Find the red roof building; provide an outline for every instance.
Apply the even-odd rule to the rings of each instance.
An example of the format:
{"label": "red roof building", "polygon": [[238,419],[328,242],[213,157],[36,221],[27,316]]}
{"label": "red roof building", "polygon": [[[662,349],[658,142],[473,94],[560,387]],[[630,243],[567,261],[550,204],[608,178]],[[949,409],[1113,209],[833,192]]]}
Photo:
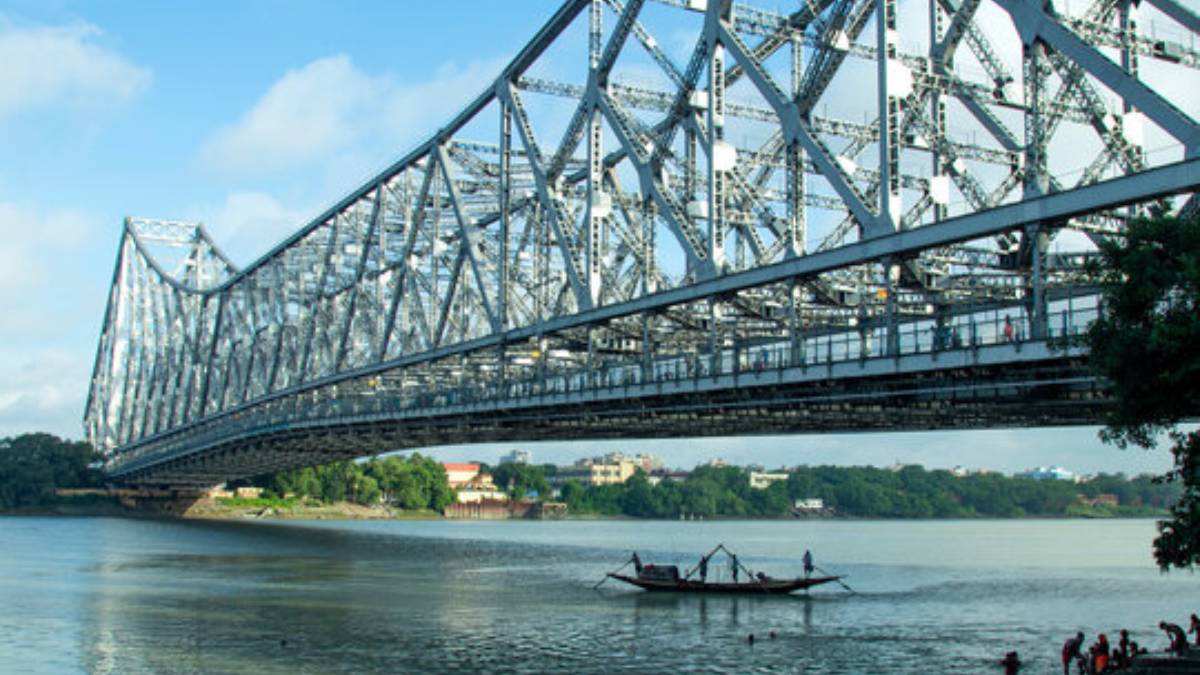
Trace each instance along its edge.
{"label": "red roof building", "polygon": [[449,486],[456,489],[469,483],[479,474],[481,468],[479,464],[475,463],[445,463],[444,461],[443,466],[446,470]]}

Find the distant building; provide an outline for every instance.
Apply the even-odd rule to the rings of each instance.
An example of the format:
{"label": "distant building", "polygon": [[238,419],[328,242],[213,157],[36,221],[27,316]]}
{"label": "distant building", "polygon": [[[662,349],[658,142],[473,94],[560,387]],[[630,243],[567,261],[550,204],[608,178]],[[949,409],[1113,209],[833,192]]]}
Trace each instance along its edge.
{"label": "distant building", "polygon": [[970,475],[970,471],[961,465],[957,465],[949,471],[953,476],[962,478]]}
{"label": "distant building", "polygon": [[528,450],[515,449],[510,452],[500,457],[500,463],[528,464],[532,464],[532,455]]}
{"label": "distant building", "polygon": [[614,451],[601,456],[580,460],[577,464],[584,463],[616,465],[617,464],[632,463],[648,474],[663,468],[664,464],[662,459],[656,455],[640,453],[632,458],[618,451]]}
{"label": "distant building", "polygon": [[640,454],[631,458],[620,452],[610,452],[600,456],[580,459],[574,465],[558,467],[555,475],[548,477],[548,482],[556,489],[572,480],[586,486],[606,485],[623,483],[631,477],[639,470],[643,471],[653,485],[657,485],[662,479],[664,472],[662,458],[651,454]]}
{"label": "distant building", "polygon": [[643,471],[649,474],[662,470],[664,466],[662,458],[656,455],[639,453],[633,460]]}
{"label": "distant building", "polygon": [[751,471],[749,474],[749,486],[753,489],[765,489],[773,483],[781,481],[786,481],[788,478],[788,473]]}
{"label": "distant building", "polygon": [[508,495],[497,488],[491,475],[484,473],[479,473],[470,481],[457,488],[456,499],[458,503],[503,502],[508,501]]}
{"label": "distant building", "polygon": [[1040,467],[1016,475],[1036,480],[1059,480],[1075,482],[1079,482],[1079,477],[1075,473],[1057,466],[1052,465],[1048,467]]}
{"label": "distant building", "polygon": [[714,467],[718,468],[727,466],[726,461],[722,458],[719,457],[711,459],[704,464],[707,466]]}
{"label": "distant building", "polygon": [[1119,497],[1117,495],[1104,493],[1106,494],[1100,494],[1095,497],[1090,499],[1083,495],[1077,496],[1080,502],[1088,506],[1108,506],[1115,507],[1120,505]]}
{"label": "distant building", "polygon": [[445,468],[449,485],[453,489],[457,489],[473,481],[480,472],[481,466],[476,463],[443,463],[443,467]]}
{"label": "distant building", "polygon": [[805,499],[797,499],[794,503],[794,508],[799,511],[822,511],[825,507],[823,499],[819,498],[807,498]]}
{"label": "distant building", "polygon": [[616,484],[624,483],[627,479],[634,475],[640,466],[635,462],[625,459],[621,459],[611,463],[599,458],[583,459],[571,466],[559,467],[555,476],[549,478],[552,486],[559,487],[569,481],[574,480],[585,486],[592,486]]}

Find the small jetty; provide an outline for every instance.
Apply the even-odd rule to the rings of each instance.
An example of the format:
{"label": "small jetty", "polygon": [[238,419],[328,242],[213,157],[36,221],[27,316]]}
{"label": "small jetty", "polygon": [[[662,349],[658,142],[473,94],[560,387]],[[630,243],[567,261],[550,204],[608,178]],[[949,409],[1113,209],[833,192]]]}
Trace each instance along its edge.
{"label": "small jetty", "polygon": [[1131,675],[1200,675],[1200,648],[1193,648],[1184,654],[1179,655],[1162,652],[1140,654],[1134,657],[1126,670],[1122,671]]}

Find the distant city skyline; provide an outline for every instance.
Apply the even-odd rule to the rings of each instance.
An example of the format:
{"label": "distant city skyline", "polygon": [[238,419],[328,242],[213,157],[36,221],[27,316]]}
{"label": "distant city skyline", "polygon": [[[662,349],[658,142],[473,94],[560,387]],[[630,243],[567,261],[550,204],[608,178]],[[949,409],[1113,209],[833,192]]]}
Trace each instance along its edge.
{"label": "distant city skyline", "polygon": [[514,449],[529,451],[533,463],[569,464],[579,459],[618,451],[630,456],[645,452],[662,457],[667,467],[690,469],[717,457],[736,465],[759,464],[768,469],[794,465],[887,466],[897,463],[921,465],[928,469],[949,469],[960,466],[973,471],[987,469],[1009,474],[1055,465],[1084,476],[1097,473],[1160,474],[1171,468],[1171,456],[1164,448],[1148,451],[1138,448],[1121,449],[1102,443],[1098,437],[1099,427],[1075,427],[1069,428],[910,432],[663,439],[624,439],[593,441],[502,443],[445,446],[415,450],[445,461],[479,460],[492,464]]}

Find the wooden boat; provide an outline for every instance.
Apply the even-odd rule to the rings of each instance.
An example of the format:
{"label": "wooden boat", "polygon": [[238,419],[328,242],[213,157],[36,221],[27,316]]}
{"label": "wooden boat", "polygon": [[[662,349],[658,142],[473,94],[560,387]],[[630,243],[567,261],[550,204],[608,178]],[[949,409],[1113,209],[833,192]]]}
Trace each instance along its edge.
{"label": "wooden boat", "polygon": [[711,582],[688,579],[654,579],[617,573],[607,573],[608,577],[634,585],[649,591],[758,594],[785,594],[840,580],[840,576],[802,577],[787,579],[778,579],[767,577],[762,579],[756,578],[750,581],[728,582]]}
{"label": "wooden boat", "polygon": [[[787,578],[773,578],[761,572],[754,573],[739,562],[736,555],[721,544],[701,558],[700,562],[682,575],[676,565],[643,565],[635,552],[627,563],[635,565],[635,575],[623,574],[619,570],[607,573],[606,578],[612,578],[649,591],[664,592],[729,593],[750,594],[786,594],[824,584],[835,582],[849,590],[838,575],[813,576],[809,574],[803,577]],[[707,568],[709,560],[719,551],[724,551],[729,560],[730,568],[744,572],[745,579],[739,581],[735,573],[732,581],[707,581]],[[811,558],[806,556],[806,570],[812,572]],[[692,578],[699,571],[700,579]]]}

